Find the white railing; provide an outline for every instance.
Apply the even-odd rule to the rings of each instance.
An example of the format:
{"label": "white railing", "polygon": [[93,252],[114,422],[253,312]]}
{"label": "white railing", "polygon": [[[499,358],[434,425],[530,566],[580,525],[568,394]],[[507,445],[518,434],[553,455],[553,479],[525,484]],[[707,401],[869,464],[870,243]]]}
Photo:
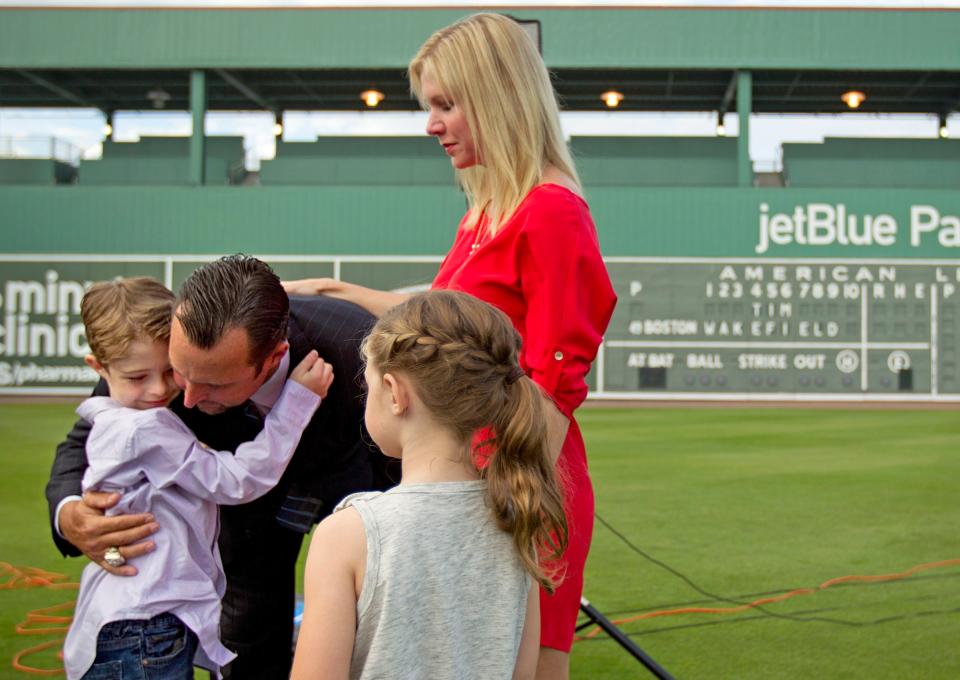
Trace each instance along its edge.
{"label": "white railing", "polygon": [[49,158],[68,163],[74,166],[78,165],[84,153],[83,148],[69,141],[50,136],[5,136],[0,138],[0,158],[33,159],[42,159]]}

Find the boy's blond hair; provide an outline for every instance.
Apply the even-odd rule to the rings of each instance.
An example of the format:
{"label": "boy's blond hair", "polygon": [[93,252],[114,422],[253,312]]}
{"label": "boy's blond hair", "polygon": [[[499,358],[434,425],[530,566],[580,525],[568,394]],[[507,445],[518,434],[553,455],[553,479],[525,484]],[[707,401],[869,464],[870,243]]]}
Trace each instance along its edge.
{"label": "boy's blond hair", "polygon": [[175,295],[161,283],[149,277],[129,277],[94,284],[85,294],[81,304],[81,314],[91,352],[100,364],[104,366],[125,356],[131,342],[142,338],[160,342],[169,342],[170,324],[174,308]]}

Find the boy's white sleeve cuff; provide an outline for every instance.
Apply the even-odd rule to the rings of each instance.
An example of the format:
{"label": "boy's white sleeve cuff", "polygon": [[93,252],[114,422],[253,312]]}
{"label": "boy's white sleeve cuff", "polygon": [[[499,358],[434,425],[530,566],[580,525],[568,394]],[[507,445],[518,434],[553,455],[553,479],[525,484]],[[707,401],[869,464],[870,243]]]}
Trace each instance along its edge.
{"label": "boy's white sleeve cuff", "polygon": [[[311,420],[321,401],[321,397],[309,389],[293,380],[288,379],[284,387],[281,397],[271,410],[271,414],[275,412],[282,413],[288,420],[305,426]],[[281,404],[282,400],[282,408],[278,409]]]}

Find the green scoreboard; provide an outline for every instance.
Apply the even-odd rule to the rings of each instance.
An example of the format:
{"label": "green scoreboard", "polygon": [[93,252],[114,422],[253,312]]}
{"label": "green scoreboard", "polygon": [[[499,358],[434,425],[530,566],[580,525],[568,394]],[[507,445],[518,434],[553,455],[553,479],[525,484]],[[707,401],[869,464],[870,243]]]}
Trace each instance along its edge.
{"label": "green scoreboard", "polygon": [[608,267],[620,300],[605,339],[594,386],[598,396],[644,398],[850,399],[855,398],[894,399],[960,397],[960,374],[957,370],[957,345],[960,334],[960,267],[956,260],[893,260],[665,258],[608,258]]}

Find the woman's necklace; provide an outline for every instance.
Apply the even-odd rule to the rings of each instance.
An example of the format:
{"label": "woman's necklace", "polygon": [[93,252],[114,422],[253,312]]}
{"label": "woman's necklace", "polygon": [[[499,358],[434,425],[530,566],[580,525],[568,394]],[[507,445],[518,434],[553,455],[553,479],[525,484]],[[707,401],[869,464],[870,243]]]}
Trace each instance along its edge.
{"label": "woman's necklace", "polygon": [[470,255],[475,253],[482,243],[485,232],[482,224],[478,224],[476,227],[476,235],[473,243],[470,249]]}

